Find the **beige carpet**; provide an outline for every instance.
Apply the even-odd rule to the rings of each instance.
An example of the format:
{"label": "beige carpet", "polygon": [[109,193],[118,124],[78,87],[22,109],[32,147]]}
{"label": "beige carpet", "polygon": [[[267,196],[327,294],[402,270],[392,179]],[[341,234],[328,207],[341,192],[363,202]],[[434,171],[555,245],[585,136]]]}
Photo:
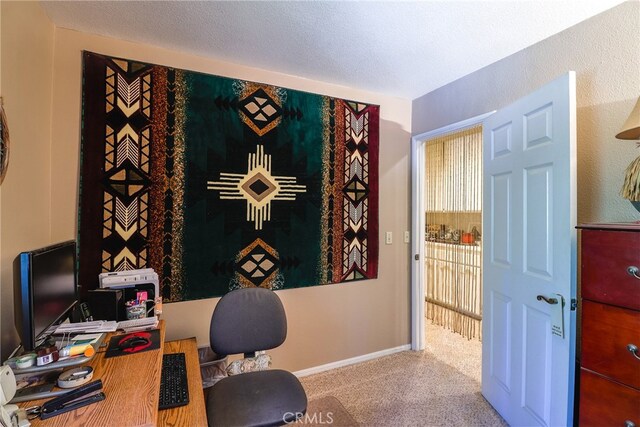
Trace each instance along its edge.
{"label": "beige carpet", "polygon": [[336,397],[332,396],[327,396],[309,401],[306,414],[299,420],[295,424],[307,426],[314,426],[329,425],[332,427],[358,427],[359,425],[344,407]]}
{"label": "beige carpet", "polygon": [[478,353],[480,342],[469,340],[428,323],[427,332],[428,350],[421,352],[406,351],[374,360],[302,378],[301,380],[310,401],[327,396],[333,396],[339,400],[356,422],[363,426],[503,426],[507,425],[480,394],[480,355],[473,356],[473,352]]}
{"label": "beige carpet", "polygon": [[478,339],[470,340],[462,336],[440,326],[432,324],[428,319],[425,323],[426,342],[425,350],[438,360],[447,364],[455,368],[463,374],[478,382],[478,388],[481,381],[481,371],[482,343]]}

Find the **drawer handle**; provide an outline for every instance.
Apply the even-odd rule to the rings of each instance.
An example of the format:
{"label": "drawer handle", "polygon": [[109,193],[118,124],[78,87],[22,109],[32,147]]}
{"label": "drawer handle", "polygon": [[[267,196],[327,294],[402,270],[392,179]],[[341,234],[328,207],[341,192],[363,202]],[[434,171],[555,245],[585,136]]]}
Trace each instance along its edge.
{"label": "drawer handle", "polygon": [[537,297],[536,297],[538,301],[543,301],[543,300],[547,303],[551,305],[558,304],[558,299],[556,298],[548,298],[542,295],[537,295]]}
{"label": "drawer handle", "polygon": [[640,356],[638,353],[638,348],[636,345],[632,344],[628,344],[627,346],[627,350],[637,359],[640,360]]}
{"label": "drawer handle", "polygon": [[631,276],[635,277],[636,279],[640,279],[640,269],[636,266],[630,266],[628,267],[627,268],[627,273]]}
{"label": "drawer handle", "polygon": [[625,423],[625,427],[636,427],[636,424],[634,422],[630,420],[626,420]]}

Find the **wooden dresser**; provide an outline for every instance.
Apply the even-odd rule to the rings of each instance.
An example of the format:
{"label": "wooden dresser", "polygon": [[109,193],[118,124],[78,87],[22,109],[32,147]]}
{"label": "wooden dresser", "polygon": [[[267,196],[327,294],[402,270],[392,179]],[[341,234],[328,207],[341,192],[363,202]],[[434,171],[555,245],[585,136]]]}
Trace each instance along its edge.
{"label": "wooden dresser", "polygon": [[584,426],[601,426],[640,427],[640,224],[586,224],[578,227],[581,231],[581,343],[579,405],[579,425]]}

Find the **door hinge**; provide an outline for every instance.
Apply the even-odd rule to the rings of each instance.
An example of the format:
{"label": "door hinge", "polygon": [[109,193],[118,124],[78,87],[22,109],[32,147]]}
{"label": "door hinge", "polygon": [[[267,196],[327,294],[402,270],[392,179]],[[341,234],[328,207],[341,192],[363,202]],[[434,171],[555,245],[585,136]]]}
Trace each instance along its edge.
{"label": "door hinge", "polygon": [[570,310],[572,311],[576,311],[577,307],[577,299],[573,298],[571,300]]}
{"label": "door hinge", "polygon": [[419,254],[415,254],[414,257],[414,258],[417,262],[419,259]]}

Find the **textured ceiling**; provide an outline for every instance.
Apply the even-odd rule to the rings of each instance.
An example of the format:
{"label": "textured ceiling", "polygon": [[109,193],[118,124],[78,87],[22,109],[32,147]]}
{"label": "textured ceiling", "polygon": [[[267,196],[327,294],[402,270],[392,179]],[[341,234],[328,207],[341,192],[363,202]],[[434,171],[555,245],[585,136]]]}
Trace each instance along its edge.
{"label": "textured ceiling", "polygon": [[554,0],[512,1],[443,1],[397,2],[311,1],[289,2],[210,1],[206,2],[164,1],[41,1],[42,6],[56,26],[149,44],[321,81],[358,88],[404,98],[413,99],[520,50],[622,2],[622,0]]}

